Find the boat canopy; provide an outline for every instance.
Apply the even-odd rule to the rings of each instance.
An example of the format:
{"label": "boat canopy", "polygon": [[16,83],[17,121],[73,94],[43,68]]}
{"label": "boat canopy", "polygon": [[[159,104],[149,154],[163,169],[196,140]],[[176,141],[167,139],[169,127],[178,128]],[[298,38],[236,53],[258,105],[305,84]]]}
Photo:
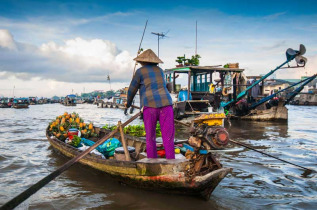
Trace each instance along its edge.
{"label": "boat canopy", "polygon": [[29,98],[16,98],[13,100],[29,100]]}
{"label": "boat canopy", "polygon": [[190,72],[205,73],[222,72],[240,72],[244,71],[244,69],[236,68],[225,68],[217,66],[186,66],[182,67],[175,68],[169,69],[167,69],[164,71],[166,74],[176,72],[187,72],[192,71]]}
{"label": "boat canopy", "polygon": [[5,97],[4,98],[0,98],[0,102],[2,103],[9,102],[9,98]]}
{"label": "boat canopy", "polygon": [[27,102],[28,103],[29,102],[29,98],[15,98],[13,102],[16,103],[23,103]]}
{"label": "boat canopy", "polygon": [[184,73],[188,74],[188,87],[190,87],[190,91],[199,92],[204,92],[209,90],[209,86],[212,82],[212,73],[217,72],[221,75],[223,75],[229,72],[239,73],[244,71],[244,69],[236,68],[225,68],[218,66],[183,66],[185,67],[181,67],[163,70],[167,81],[173,81],[174,84],[175,77],[175,73]]}

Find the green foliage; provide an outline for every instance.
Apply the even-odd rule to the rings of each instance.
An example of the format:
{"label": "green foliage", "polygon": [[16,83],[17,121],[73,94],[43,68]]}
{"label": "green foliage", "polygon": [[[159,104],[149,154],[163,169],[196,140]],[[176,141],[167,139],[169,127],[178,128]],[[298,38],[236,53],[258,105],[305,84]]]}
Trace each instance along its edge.
{"label": "green foliage", "polygon": [[200,60],[201,56],[197,54],[192,56],[191,59],[187,59],[185,56],[185,53],[184,56],[181,56],[177,57],[177,60],[174,60],[181,65],[181,64],[188,65],[198,66],[200,62],[199,63],[199,58]]}
{"label": "green foliage", "polygon": [[143,50],[144,52],[143,48],[140,48],[139,52],[138,50],[138,56]]}
{"label": "green foliage", "polygon": [[174,60],[181,65],[181,63],[182,65],[185,59],[185,55],[183,56],[181,56],[177,57],[177,60]]}
{"label": "green foliage", "polygon": [[125,133],[133,136],[142,137],[146,135],[144,125],[128,125],[130,126],[126,126],[124,129],[124,131]]}
{"label": "green foliage", "polygon": [[109,124],[102,127],[103,128],[107,130],[111,130],[111,131],[116,129],[117,127],[117,125],[111,125]]}
{"label": "green foliage", "polygon": [[201,56],[197,54],[193,56],[192,56],[191,60],[191,64],[195,66],[198,66],[199,64],[199,58],[201,58]]}
{"label": "green foliage", "polygon": [[78,147],[79,146],[81,142],[81,138],[76,135],[75,136],[74,134],[73,139],[70,143],[70,145],[75,146],[73,147]]}
{"label": "green foliage", "polygon": [[160,124],[157,124],[156,127],[156,137],[161,137],[162,136],[161,131]]}
{"label": "green foliage", "polygon": [[[133,136],[140,137],[144,137],[146,136],[145,127],[144,129],[144,124],[140,124],[142,125],[129,125],[124,128],[124,133]],[[117,127],[117,125],[106,125],[102,128],[109,130],[115,130]],[[159,124],[157,124],[156,127],[156,137],[161,137],[161,129]]]}

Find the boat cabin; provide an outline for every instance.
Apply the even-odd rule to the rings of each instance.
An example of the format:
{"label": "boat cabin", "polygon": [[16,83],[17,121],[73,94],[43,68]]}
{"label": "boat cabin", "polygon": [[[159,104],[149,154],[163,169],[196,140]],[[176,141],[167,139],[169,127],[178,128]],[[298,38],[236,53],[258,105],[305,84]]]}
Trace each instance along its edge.
{"label": "boat cabin", "polygon": [[24,108],[28,108],[29,104],[29,102],[28,98],[15,98],[13,101],[12,107],[17,109]]}
{"label": "boat cabin", "polygon": [[11,99],[7,98],[1,98],[0,101],[0,108],[10,108],[12,104],[13,100],[11,97]]}
{"label": "boat cabin", "polygon": [[14,104],[29,104],[29,99],[27,98],[15,98],[13,101]]}
{"label": "boat cabin", "polygon": [[0,103],[8,103],[9,102],[9,98],[0,98]]}
{"label": "boat cabin", "polygon": [[68,106],[76,106],[76,95],[70,94],[72,95],[67,95],[64,100],[63,105]]}
{"label": "boat cabin", "polygon": [[37,104],[37,98],[35,97],[29,97],[29,101],[30,105],[34,105]]}
{"label": "boat cabin", "polygon": [[[183,67],[167,69],[164,72],[167,83],[167,87],[172,95],[174,104],[174,112],[175,118],[181,118],[199,114],[203,112],[211,112],[219,107],[221,98],[224,95],[228,95],[222,90],[232,89],[235,93],[238,85],[232,84],[232,75],[235,73],[240,73],[244,71],[244,69],[234,68],[225,68],[218,66],[185,66]],[[177,77],[181,74],[185,74],[185,80],[187,80],[187,84],[183,88],[180,83],[180,78]]]}

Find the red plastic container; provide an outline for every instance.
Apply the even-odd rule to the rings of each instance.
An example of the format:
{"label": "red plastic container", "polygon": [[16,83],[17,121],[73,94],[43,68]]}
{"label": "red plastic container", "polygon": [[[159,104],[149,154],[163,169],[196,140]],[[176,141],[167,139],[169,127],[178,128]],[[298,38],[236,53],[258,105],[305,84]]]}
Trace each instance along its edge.
{"label": "red plastic container", "polygon": [[159,157],[164,158],[166,154],[165,151],[166,150],[158,150],[157,153]]}
{"label": "red plastic container", "polygon": [[78,136],[78,129],[74,128],[70,128],[68,131],[68,137],[76,135]]}

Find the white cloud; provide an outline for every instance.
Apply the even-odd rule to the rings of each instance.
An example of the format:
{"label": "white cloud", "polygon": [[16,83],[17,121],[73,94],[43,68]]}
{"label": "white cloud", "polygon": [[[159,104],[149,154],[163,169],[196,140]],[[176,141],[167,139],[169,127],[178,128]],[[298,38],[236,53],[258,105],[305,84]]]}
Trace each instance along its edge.
{"label": "white cloud", "polygon": [[[202,56],[201,65],[224,64],[230,62],[239,62],[241,68],[245,69],[247,75],[257,75],[267,73],[285,60],[285,50],[289,47],[297,48],[299,43],[307,44],[307,51],[308,63],[306,69],[284,69],[277,72],[281,78],[298,78],[302,75],[315,73],[316,63],[316,30],[315,15],[289,16],[289,13],[281,12],[266,16],[246,16],[226,14],[215,9],[197,9],[184,6],[156,13],[145,11],[130,11],[123,13],[118,12],[109,14],[88,15],[83,18],[77,18],[73,16],[29,16],[22,19],[11,19],[4,17],[0,17],[0,28],[5,28],[13,32],[15,38],[25,43],[16,42],[8,30],[6,34],[6,39],[0,37],[0,79],[13,78],[24,79],[23,85],[28,80],[34,84],[39,84],[43,78],[52,85],[40,85],[48,89],[53,88],[58,93],[63,86],[68,86],[73,81],[79,82],[81,87],[86,82],[99,89],[106,89],[106,75],[109,71],[113,81],[129,82],[131,78],[133,69],[133,61],[146,18],[150,17],[145,36],[142,44],[142,48],[151,48],[157,53],[157,39],[149,33],[153,31],[158,32],[170,30],[167,38],[160,41],[160,56],[164,63],[161,67],[166,68],[174,67],[176,57],[184,54],[188,57],[195,53],[195,20],[198,20],[198,53]],[[110,41],[104,40],[106,36]],[[33,81],[36,76],[38,81]],[[21,81],[17,79],[9,81]],[[85,84],[87,90],[89,85]],[[305,28],[302,23],[306,23]],[[64,84],[60,86],[56,84]]]}
{"label": "white cloud", "polygon": [[7,30],[0,29],[0,47],[5,48],[7,48],[11,50],[16,50],[17,48],[17,47],[14,41],[13,37],[9,31]]}
{"label": "white cloud", "polygon": [[107,40],[96,39],[86,40],[79,37],[74,39],[65,40],[63,44],[60,45],[54,42],[44,43],[40,47],[32,46],[20,43],[14,41],[12,36],[7,30],[3,30],[0,34],[0,46],[4,46],[5,48],[0,49],[0,71],[6,71],[6,76],[14,75],[18,78],[29,79],[33,77],[39,77],[43,79],[48,79],[67,82],[102,82],[106,81],[106,76],[109,72],[113,82],[122,82],[131,79],[133,66],[133,62],[132,58],[128,52],[119,50],[115,44]]}

